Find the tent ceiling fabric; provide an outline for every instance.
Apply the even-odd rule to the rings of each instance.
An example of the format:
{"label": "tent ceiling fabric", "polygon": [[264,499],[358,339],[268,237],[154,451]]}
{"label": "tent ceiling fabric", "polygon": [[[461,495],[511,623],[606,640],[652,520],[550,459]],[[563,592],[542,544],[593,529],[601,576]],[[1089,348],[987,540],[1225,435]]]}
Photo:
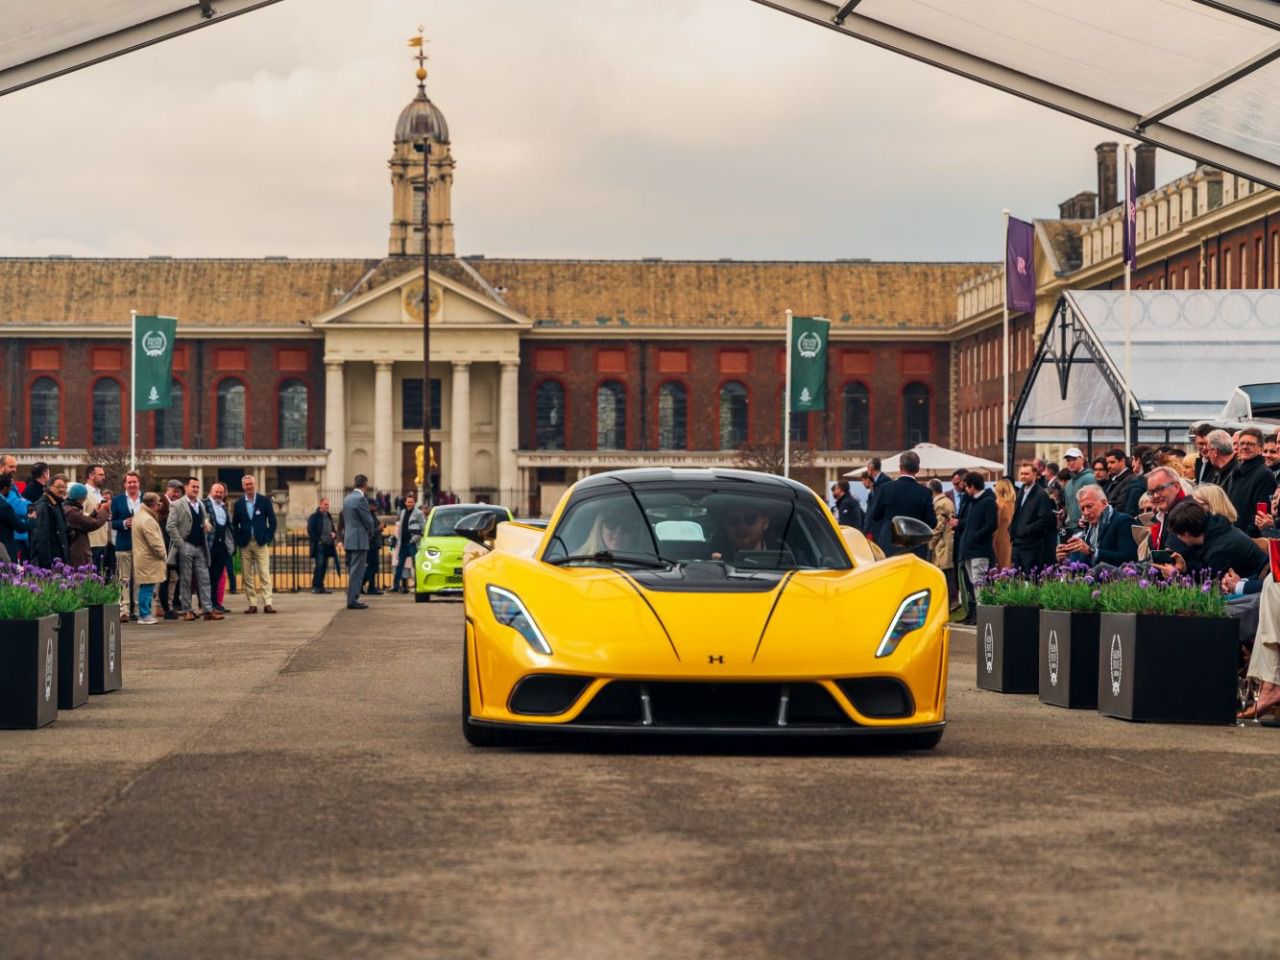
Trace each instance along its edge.
{"label": "tent ceiling fabric", "polygon": [[172,37],[279,1],[269,0],[95,0],[0,0],[0,24],[5,25],[0,40],[0,95]]}
{"label": "tent ceiling fabric", "polygon": [[1280,85],[1280,3],[1262,0],[1075,0],[1070,4],[1046,0],[752,0],[846,34],[1280,189],[1280,99],[1273,94]]}
{"label": "tent ceiling fabric", "polygon": [[[1193,420],[1217,418],[1237,385],[1280,381],[1280,341],[1274,337],[1280,326],[1280,290],[1164,290],[1131,293],[1132,394],[1141,414],[1140,426],[1184,428]],[[1079,440],[1085,429],[1114,428],[1111,435],[1122,436],[1121,407],[1112,383],[1123,393],[1125,308],[1123,291],[1069,291],[1063,297],[1037,353],[1034,378],[1016,411],[1019,440],[1050,439]],[[1075,349],[1067,374],[1067,396],[1063,399],[1057,362],[1063,359],[1063,326],[1073,328],[1065,342],[1068,355]],[[1075,428],[1074,435],[1058,437],[1063,432],[1062,428]]]}

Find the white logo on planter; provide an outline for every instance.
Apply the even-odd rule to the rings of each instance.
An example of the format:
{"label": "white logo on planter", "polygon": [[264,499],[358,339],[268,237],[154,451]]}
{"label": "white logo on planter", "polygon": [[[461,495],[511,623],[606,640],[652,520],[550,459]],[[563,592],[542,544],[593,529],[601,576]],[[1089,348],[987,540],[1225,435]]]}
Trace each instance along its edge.
{"label": "white logo on planter", "polygon": [[83,687],[85,682],[85,677],[87,653],[87,632],[83,627],[80,632],[77,646],[78,654],[78,663],[77,686]]}
{"label": "white logo on planter", "polygon": [[985,626],[983,642],[983,649],[985,668],[988,674],[993,673],[994,659],[994,642],[993,631],[990,621]]}
{"label": "white logo on planter", "polygon": [[54,677],[54,641],[51,635],[47,642],[45,669],[45,691],[44,696],[46,703],[51,699]]}
{"label": "white logo on planter", "polygon": [[116,661],[117,640],[116,636],[117,626],[115,622],[111,622],[108,626],[108,674],[114,674]]}
{"label": "white logo on planter", "polygon": [[1112,637],[1110,655],[1110,669],[1111,687],[1113,696],[1118,696],[1120,692],[1123,672],[1123,660],[1121,642],[1118,632]]}
{"label": "white logo on planter", "polygon": [[1050,635],[1048,643],[1048,661],[1050,682],[1052,686],[1057,686],[1059,675],[1059,639],[1056,629],[1052,629]]}

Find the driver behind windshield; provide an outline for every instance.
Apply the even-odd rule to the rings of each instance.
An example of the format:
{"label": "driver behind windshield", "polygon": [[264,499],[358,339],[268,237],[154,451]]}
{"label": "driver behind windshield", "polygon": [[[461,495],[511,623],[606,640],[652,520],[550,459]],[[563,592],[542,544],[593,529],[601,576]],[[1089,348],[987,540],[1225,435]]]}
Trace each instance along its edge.
{"label": "driver behind windshield", "polygon": [[721,517],[720,527],[725,543],[723,551],[712,553],[712,560],[727,560],[734,563],[744,552],[769,550],[765,537],[770,525],[769,517],[766,513],[753,505],[749,504],[731,502]]}
{"label": "driver behind windshield", "polygon": [[633,505],[623,500],[619,499],[612,502],[605,502],[599,510],[584,544],[582,552],[589,555],[602,552],[615,553],[636,553],[653,554],[653,543],[647,532],[647,523],[643,528],[637,524],[637,512]]}

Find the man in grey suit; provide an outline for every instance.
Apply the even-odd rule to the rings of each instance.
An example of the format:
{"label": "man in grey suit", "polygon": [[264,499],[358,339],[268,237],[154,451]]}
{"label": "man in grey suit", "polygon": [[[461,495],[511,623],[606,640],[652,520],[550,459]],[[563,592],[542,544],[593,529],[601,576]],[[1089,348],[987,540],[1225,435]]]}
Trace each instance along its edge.
{"label": "man in grey suit", "polygon": [[359,599],[367,562],[367,557],[376,521],[368,506],[367,498],[368,478],[364,475],[356,475],[354,482],[354,488],[344,500],[342,509],[343,539],[348,574],[347,595],[347,609],[367,609],[368,605]]}
{"label": "man in grey suit", "polygon": [[191,601],[193,575],[196,581],[199,601],[206,620],[222,620],[224,615],[213,609],[209,567],[209,536],[214,530],[204,505],[200,499],[200,479],[189,476],[185,486],[186,496],[171,503],[166,528],[170,538],[171,552],[177,550],[179,573],[179,587],[182,604],[186,610],[184,621],[197,620]]}

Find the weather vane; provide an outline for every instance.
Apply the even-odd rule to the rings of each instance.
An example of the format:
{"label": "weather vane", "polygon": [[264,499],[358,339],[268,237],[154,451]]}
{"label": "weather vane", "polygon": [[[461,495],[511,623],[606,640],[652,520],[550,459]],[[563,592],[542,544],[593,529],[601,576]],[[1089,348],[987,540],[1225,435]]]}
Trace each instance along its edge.
{"label": "weather vane", "polygon": [[418,27],[419,33],[408,41],[408,46],[418,49],[415,58],[419,64],[416,73],[420,88],[423,89],[428,74],[425,64],[428,58],[425,47],[426,41],[424,37],[424,27],[420,23]]}

